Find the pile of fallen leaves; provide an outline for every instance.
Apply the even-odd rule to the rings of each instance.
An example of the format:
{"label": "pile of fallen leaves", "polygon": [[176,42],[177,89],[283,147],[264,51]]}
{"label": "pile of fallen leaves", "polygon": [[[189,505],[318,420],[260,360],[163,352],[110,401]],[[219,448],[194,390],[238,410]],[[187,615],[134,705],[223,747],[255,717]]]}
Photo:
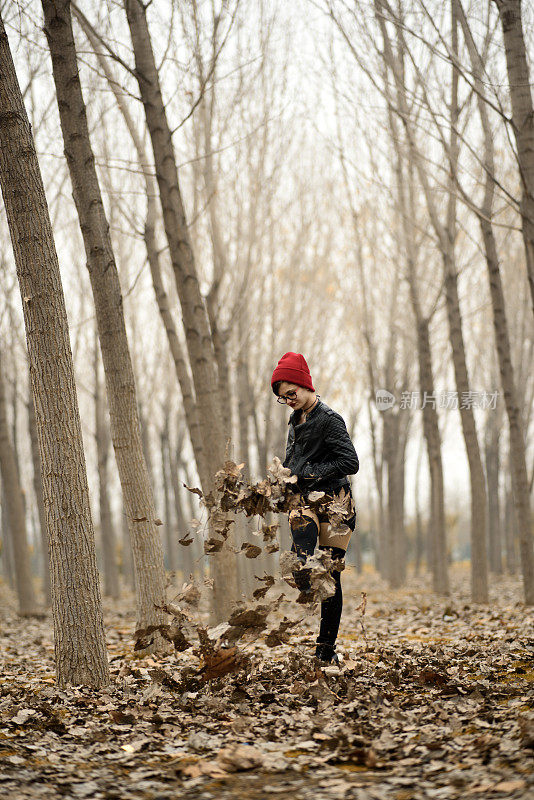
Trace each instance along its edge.
{"label": "pile of fallen leaves", "polygon": [[[229,643],[225,658],[234,665],[228,671],[217,653],[218,630],[207,628],[208,638],[184,626],[184,633],[194,638],[194,646],[160,658],[153,655],[139,658],[133,649],[131,599],[106,606],[106,625],[113,680],[105,691],[77,688],[62,690],[55,687],[51,620],[20,620],[11,595],[1,596],[0,767],[0,796],[22,798],[176,798],[267,798],[289,792],[296,800],[308,798],[355,800],[422,800],[433,798],[530,798],[534,789],[534,611],[523,604],[519,579],[493,578],[490,606],[478,606],[469,601],[469,576],[459,569],[453,570],[451,599],[432,597],[426,579],[413,577],[404,589],[393,592],[374,574],[359,575],[347,567],[343,579],[345,605],[340,636],[341,667],[318,668],[312,657],[317,619],[308,615],[289,641],[270,649],[264,635],[241,638],[242,661]],[[274,612],[276,626],[296,620],[302,608],[294,604]],[[365,639],[360,628],[362,591],[367,594]],[[190,586],[182,589],[191,601],[198,591]]]}

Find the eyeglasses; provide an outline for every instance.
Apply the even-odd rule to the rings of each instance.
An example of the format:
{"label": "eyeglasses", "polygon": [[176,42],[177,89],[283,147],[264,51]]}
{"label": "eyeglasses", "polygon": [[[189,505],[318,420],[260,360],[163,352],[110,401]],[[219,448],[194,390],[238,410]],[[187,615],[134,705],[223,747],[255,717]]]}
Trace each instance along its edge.
{"label": "eyeglasses", "polygon": [[277,397],[277,402],[280,404],[287,404],[287,402],[295,400],[297,397],[297,391],[295,390],[289,390],[286,395],[281,395]]}

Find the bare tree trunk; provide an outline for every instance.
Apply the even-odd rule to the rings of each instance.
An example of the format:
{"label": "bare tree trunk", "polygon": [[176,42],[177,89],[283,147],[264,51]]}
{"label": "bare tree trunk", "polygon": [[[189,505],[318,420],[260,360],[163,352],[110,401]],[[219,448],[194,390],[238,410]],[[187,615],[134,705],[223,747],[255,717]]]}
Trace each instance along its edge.
{"label": "bare tree trunk", "polygon": [[[206,558],[204,551],[202,537],[197,533],[190,547],[191,551],[190,556],[192,560],[194,573],[200,577],[204,577],[205,572]],[[176,450],[176,457],[179,479],[182,480],[181,473],[185,476],[185,482],[187,486],[192,486],[192,477],[189,466],[182,458],[180,454]],[[195,518],[194,496],[190,492],[186,492],[186,505],[187,511],[184,509],[187,525],[187,516],[190,521]]]}
{"label": "bare tree trunk", "polygon": [[12,536],[10,532],[6,497],[5,494],[5,487],[0,474],[1,494],[1,520],[2,542],[2,548],[1,552],[2,558],[2,573],[5,580],[9,587],[13,589],[15,584],[14,581],[14,570],[12,546]]}
{"label": "bare tree trunk", "polygon": [[109,476],[108,468],[109,436],[106,422],[105,403],[101,388],[98,345],[97,337],[95,331],[94,356],[94,379],[95,433],[99,488],[99,500],[100,526],[104,580],[104,594],[115,599],[119,597],[119,587],[115,532],[113,524],[108,492]]}
{"label": "bare tree trunk", "polygon": [[395,413],[391,410],[384,413],[384,461],[386,465],[387,487],[387,506],[388,516],[386,548],[387,578],[393,589],[401,586],[404,580],[403,528],[402,511],[400,499],[401,489],[398,451],[400,446],[399,433],[399,412]]}
{"label": "bare tree trunk", "polygon": [[[459,19],[470,56],[477,89],[477,101],[484,137],[485,190],[482,209],[475,208],[480,224],[484,246],[492,307],[495,338],[506,410],[509,424],[509,455],[513,492],[519,530],[520,553],[525,600],[527,604],[534,604],[534,556],[531,527],[532,523],[530,505],[525,439],[512,361],[504,296],[501,279],[498,253],[492,224],[495,170],[493,137],[485,102],[485,89],[483,81],[483,67],[459,0],[453,0],[457,5]],[[505,27],[503,5],[519,7],[519,3],[501,2],[499,6]],[[529,156],[532,160],[532,190],[534,190],[534,150]],[[530,119],[531,142],[534,147],[534,126]],[[534,214],[534,197],[531,197],[530,209]],[[519,16],[519,30],[512,39],[521,34],[521,21]],[[532,116],[532,103],[530,95],[530,88],[526,86],[530,99],[530,107]],[[534,215],[530,221],[534,232]]]}
{"label": "bare tree trunk", "polygon": [[[433,589],[437,594],[449,595],[449,584],[444,504],[444,485],[440,435],[437,411],[432,402],[426,402],[422,410],[424,436],[426,441],[431,485],[431,503],[429,523],[430,540],[427,539],[427,561],[433,577]],[[418,325],[419,383],[421,391],[429,396],[434,393],[434,386],[428,320],[420,319]]]}
{"label": "bare tree trunk", "polygon": [[112,91],[133,143],[145,183],[147,205],[144,238],[156,301],[165,330],[178,381],[180,386],[187,426],[201,481],[207,475],[201,431],[193,389],[188,371],[186,357],[181,344],[171,310],[171,304],[163,282],[159,251],[156,240],[156,225],[158,218],[157,203],[157,184],[153,174],[153,168],[148,162],[144,144],[128,108],[124,95],[120,89],[118,81],[111,70],[107,56],[103,54],[97,34],[87,19],[77,7],[73,7],[74,14],[87,36]]}
{"label": "bare tree trunk", "polygon": [[[488,590],[486,528],[486,508],[487,500],[484,474],[473,409],[461,403],[460,413],[469,466],[471,497],[471,589],[473,602],[488,603]],[[457,287],[457,273],[448,255],[444,255],[446,300],[449,323],[449,329],[458,394],[460,398],[469,397],[469,384]]]}
{"label": "bare tree trunk", "polygon": [[[457,229],[456,193],[455,178],[457,171],[459,150],[457,129],[459,113],[458,104],[458,68],[453,62],[452,73],[452,92],[450,108],[451,124],[449,150],[450,169],[446,227],[442,239],[444,245],[442,249],[444,270],[446,304],[453,363],[457,389],[460,398],[468,397],[470,388],[459,299],[455,258],[455,244]],[[484,473],[473,409],[470,404],[460,402],[460,414],[469,467],[471,498],[471,589],[473,602],[488,603],[488,579],[486,515],[487,498]],[[452,49],[455,59],[458,52],[458,25],[456,4],[451,1]]]}
{"label": "bare tree trunk", "polygon": [[534,312],[534,111],[527,53],[523,32],[522,19],[521,0],[495,0],[501,20],[509,83],[512,112],[512,124],[517,146],[517,155],[522,193],[521,208],[522,230],[526,256],[527,274],[530,291],[532,307]]}
{"label": "bare tree trunk", "polygon": [[[393,51],[385,20],[387,13],[385,0],[375,0],[376,15],[384,43],[384,58],[393,75],[397,89],[397,103],[406,132],[411,153],[423,188],[431,222],[439,241],[443,263],[447,316],[456,386],[460,399],[469,396],[469,383],[458,293],[454,246],[456,237],[456,192],[455,179],[459,153],[457,129],[458,111],[458,70],[456,61],[457,45],[457,30],[456,7],[452,1],[452,48],[453,56],[452,79],[452,90],[450,106],[450,141],[447,147],[450,169],[446,223],[442,224],[414,134],[399,62]],[[469,465],[471,497],[471,585],[472,597],[475,602],[488,602],[486,527],[486,496],[485,481],[473,410],[470,404],[462,402],[460,406],[460,416]]]}
{"label": "bare tree trunk", "polygon": [[49,540],[57,680],[60,685],[83,683],[100,688],[110,682],[104,634],[102,611],[82,439],[66,313],[59,268],[42,180],[29,124],[3,24],[0,19],[0,180],[13,247],[23,307],[42,468],[43,490]]}
{"label": "bare tree trunk", "polygon": [[[178,476],[178,469],[177,458],[173,453],[169,451],[169,463],[171,479],[171,483],[173,490],[177,529],[174,535],[181,539],[187,534],[187,527],[183,507],[182,494],[180,488],[180,482]],[[183,579],[187,580],[190,573],[194,571],[191,547],[194,545],[180,545],[180,556],[178,560],[178,564],[182,571]]]}
{"label": "bare tree trunk", "polygon": [[139,420],[141,435],[142,450],[147,469],[151,490],[153,494],[156,486],[154,476],[151,447],[150,434],[147,420],[144,411],[143,403],[139,403],[138,406]]}
{"label": "bare tree trunk", "polygon": [[165,600],[165,576],[161,543],[155,524],[154,501],[145,459],[143,455],[134,377],[126,333],[120,285],[95,166],[78,71],[69,0],[41,0],[45,16],[45,30],[50,50],[66,156],[73,187],[73,194],[80,222],[95,305],[99,337],[104,367],[112,437],[129,525],[136,579],[137,624],[140,628],[163,621],[163,614],[155,608]]}
{"label": "bare tree trunk", "polygon": [[[238,419],[239,439],[239,460],[245,463],[243,474],[246,479],[250,479],[251,473],[249,435],[249,420],[251,417],[251,407],[250,384],[248,372],[247,353],[243,347],[238,357],[237,370]],[[242,319],[241,321],[239,339],[240,343],[243,343]]]}
{"label": "bare tree trunk", "polygon": [[169,459],[170,455],[169,436],[169,412],[167,407],[164,412],[164,423],[160,435],[161,466],[164,502],[164,520],[168,569],[174,572],[177,568],[177,564],[176,541],[171,512],[169,484]]}
{"label": "bare tree trunk", "polygon": [[[505,509],[504,520],[505,538],[506,568],[508,574],[515,575],[517,571],[516,538],[517,524],[517,519],[511,477],[510,481],[506,480],[505,493]],[[508,462],[512,459],[509,453]]]}
{"label": "bare tree trunk", "polygon": [[121,567],[123,579],[128,587],[135,592],[135,573],[133,559],[131,539],[128,522],[128,518],[123,499],[121,521]]}
{"label": "bare tree trunk", "polygon": [[0,352],[0,468],[9,524],[13,556],[15,581],[20,616],[29,616],[37,612],[37,605],[34,590],[30,564],[23,499],[15,453],[10,436],[6,408],[5,383],[2,362],[2,356]]}
{"label": "bare tree trunk", "polygon": [[38,512],[42,563],[42,571],[43,591],[45,604],[48,608],[52,603],[50,579],[49,557],[48,546],[48,537],[46,527],[46,516],[43,497],[43,488],[41,472],[41,464],[39,452],[38,436],[35,418],[34,403],[31,393],[31,376],[28,385],[30,395],[28,399],[27,408],[33,471],[33,482],[35,498]]}
{"label": "bare tree trunk", "polygon": [[[201,425],[205,452],[210,454],[207,477],[211,485],[215,471],[221,467],[224,459],[224,437],[222,429],[222,399],[218,395],[218,380],[211,333],[206,307],[201,293],[182,200],[171,134],[162,97],[144,6],[139,0],[125,0],[125,8],[132,39],[138,81],[153,149],[165,230],[182,310],[186,341]],[[214,572],[213,616],[218,620],[226,618],[237,595],[235,556],[227,546],[212,561]]]}
{"label": "bare tree trunk", "polygon": [[488,527],[489,565],[492,572],[499,575],[503,573],[502,556],[502,537],[500,513],[499,488],[500,455],[499,453],[501,416],[496,410],[493,414],[490,410],[486,421],[485,440],[485,458],[488,494]]}
{"label": "bare tree trunk", "polygon": [[415,521],[414,563],[414,573],[417,577],[420,571],[422,561],[424,557],[424,548],[423,529],[421,516],[420,487],[421,466],[423,450],[423,439],[419,437],[416,465],[414,491]]}

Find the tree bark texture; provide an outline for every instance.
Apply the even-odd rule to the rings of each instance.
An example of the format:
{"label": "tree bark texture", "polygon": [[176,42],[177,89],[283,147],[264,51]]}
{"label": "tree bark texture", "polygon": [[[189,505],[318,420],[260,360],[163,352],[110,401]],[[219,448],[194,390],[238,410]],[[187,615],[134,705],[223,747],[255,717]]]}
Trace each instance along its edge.
{"label": "tree bark texture", "polygon": [[82,683],[101,688],[109,682],[109,675],[92,523],[90,511],[87,479],[66,312],[58,262],[43,184],[28,120],[3,24],[0,19],[0,180],[12,242],[22,300],[42,469],[43,491],[49,541],[57,681],[61,685]]}
{"label": "tree bark texture", "polygon": [[495,0],[499,13],[502,26],[512,111],[512,122],[517,148],[517,154],[522,192],[521,206],[522,230],[526,256],[527,274],[530,291],[532,307],[534,312],[534,111],[526,46],[523,32],[521,0]]}
{"label": "tree bark texture", "polygon": [[[444,502],[444,483],[440,433],[437,410],[432,402],[426,402],[422,410],[423,416],[423,430],[427,449],[431,486],[430,533],[430,551],[427,555],[433,578],[433,589],[437,594],[449,595],[449,583]],[[419,383],[421,392],[428,392],[427,396],[434,392],[434,384],[428,320],[420,318],[418,325],[418,347]]]}
{"label": "tree bark texture", "polygon": [[500,413],[489,411],[485,431],[485,460],[487,483],[488,505],[488,544],[489,566],[492,573],[500,575],[503,571],[502,554],[502,538],[499,491],[500,455]]}
{"label": "tree bark texture", "polygon": [[[485,102],[485,88],[483,80],[483,67],[460,2],[456,0],[459,19],[469,53],[477,91],[477,101],[484,138],[484,154],[485,182],[483,203],[480,209],[475,208],[479,220],[483,241],[491,299],[495,339],[505,406],[509,425],[509,458],[513,491],[518,527],[521,564],[525,601],[529,604],[534,604],[534,557],[528,475],[526,463],[526,448],[523,424],[513,366],[504,295],[501,278],[498,252],[492,222],[495,187],[494,179],[495,173],[493,136]],[[534,148],[534,127],[532,142]]]}
{"label": "tree bark texture", "polygon": [[169,411],[167,407],[165,411],[165,416],[163,428],[160,434],[160,449],[161,463],[162,485],[164,501],[164,524],[166,547],[166,554],[168,569],[174,572],[177,568],[177,547],[175,534],[171,512],[169,480]]}
{"label": "tree bark texture", "polygon": [[155,523],[154,501],[146,463],[143,453],[134,377],[126,332],[120,283],[96,171],[79,77],[69,0],[42,0],[45,19],[45,30],[50,50],[66,156],[85,248],[94,301],[105,376],[112,438],[129,526],[136,581],[137,624],[140,628],[163,622],[163,614],[154,607],[163,603],[165,598],[165,578],[162,547]]}
{"label": "tree bark texture", "polygon": [[[133,45],[138,83],[152,144],[165,231],[182,311],[186,342],[206,456],[209,452],[208,477],[211,486],[215,472],[222,466],[224,458],[224,437],[222,427],[221,399],[218,394],[218,379],[211,332],[206,306],[201,293],[181,195],[171,133],[164,105],[147,22],[145,6],[138,0],[125,0],[125,7]],[[236,558],[227,546],[211,562],[214,568],[213,618],[220,620],[227,617],[237,596]]]}
{"label": "tree bark texture", "polygon": [[180,341],[171,308],[171,303],[165,288],[162,274],[161,261],[156,239],[156,226],[158,218],[157,201],[157,184],[153,174],[153,167],[149,165],[144,144],[129,110],[127,103],[109,64],[109,59],[104,55],[96,33],[87,19],[78,9],[74,8],[74,13],[95,52],[99,64],[113,93],[136,152],[140,169],[144,177],[147,205],[144,238],[156,301],[168,342],[182,396],[187,426],[201,482],[207,489],[207,465],[205,461],[202,437],[193,388],[187,366],[187,359]]}
{"label": "tree bark texture", "polygon": [[98,344],[95,340],[94,353],[94,370],[95,440],[97,455],[97,462],[99,497],[99,508],[102,561],[104,580],[104,595],[116,599],[120,596],[116,547],[116,540],[110,504],[108,487],[109,483],[108,457],[109,451],[109,435],[106,418],[105,399],[103,395],[100,376]]}
{"label": "tree bark texture", "polygon": [[48,538],[46,526],[46,516],[43,498],[43,488],[37,428],[35,418],[35,414],[31,383],[31,376],[28,384],[30,395],[28,399],[27,408],[33,471],[33,484],[38,513],[42,562],[42,582],[45,605],[49,607],[52,601],[51,594],[48,542]]}

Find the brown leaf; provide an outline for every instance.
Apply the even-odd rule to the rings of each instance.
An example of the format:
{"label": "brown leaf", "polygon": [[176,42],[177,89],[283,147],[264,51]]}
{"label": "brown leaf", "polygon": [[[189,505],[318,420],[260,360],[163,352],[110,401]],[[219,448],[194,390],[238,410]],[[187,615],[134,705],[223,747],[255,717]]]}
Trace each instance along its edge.
{"label": "brown leaf", "polygon": [[277,628],[270,631],[266,637],[265,641],[268,647],[274,647],[279,646],[288,642],[290,637],[288,632],[290,628],[294,627],[299,624],[299,620],[289,620],[283,619]]}
{"label": "brown leaf", "polygon": [[264,759],[262,752],[253,746],[236,744],[222,749],[217,756],[217,760],[227,772],[232,772],[247,771],[261,766]]}
{"label": "brown leaf", "polygon": [[111,719],[117,724],[128,724],[130,725],[136,723],[136,716],[130,713],[125,713],[118,709],[116,710],[112,710],[109,712]]}
{"label": "brown leaf", "polygon": [[422,669],[418,676],[418,681],[424,685],[439,686],[443,686],[449,682],[449,677],[436,671],[432,669]]}
{"label": "brown leaf", "polygon": [[176,599],[184,602],[193,607],[197,608],[201,597],[201,589],[193,582],[191,582],[183,585]]}
{"label": "brown leaf", "polygon": [[204,498],[204,495],[201,489],[194,487],[190,487],[183,483],[183,486],[190,492],[196,494],[201,498]]}
{"label": "brown leaf", "polygon": [[221,648],[210,653],[206,653],[204,657],[204,664],[200,670],[206,680],[210,680],[221,677],[230,673],[239,671],[242,662],[237,646],[230,648]]}
{"label": "brown leaf", "polygon": [[253,591],[253,597],[258,600],[263,598],[271,587],[275,584],[275,580],[274,576],[269,575],[265,575],[264,577],[255,576],[255,579],[261,582],[265,583],[265,586],[257,589]]}
{"label": "brown leaf", "polygon": [[262,548],[252,544],[246,542],[241,545],[240,552],[244,551],[246,557],[250,559],[258,557],[262,553]]}
{"label": "brown leaf", "polygon": [[204,554],[210,554],[218,552],[221,550],[224,544],[224,539],[218,539],[211,537],[204,542]]}

